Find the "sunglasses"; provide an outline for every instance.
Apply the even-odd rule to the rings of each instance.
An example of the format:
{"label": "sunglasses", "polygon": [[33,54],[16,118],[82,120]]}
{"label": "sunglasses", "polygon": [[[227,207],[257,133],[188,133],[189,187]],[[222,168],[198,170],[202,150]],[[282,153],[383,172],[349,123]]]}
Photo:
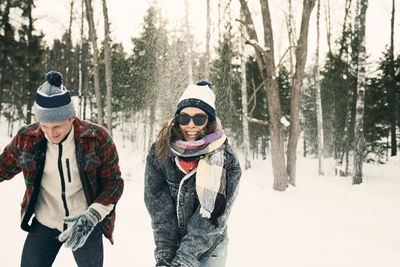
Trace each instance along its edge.
{"label": "sunglasses", "polygon": [[193,119],[194,124],[198,126],[203,126],[206,121],[208,117],[206,114],[196,114],[193,116],[188,115],[188,114],[183,113],[181,114],[177,114],[176,118],[177,118],[178,123],[181,125],[185,125],[189,124],[190,120]]}

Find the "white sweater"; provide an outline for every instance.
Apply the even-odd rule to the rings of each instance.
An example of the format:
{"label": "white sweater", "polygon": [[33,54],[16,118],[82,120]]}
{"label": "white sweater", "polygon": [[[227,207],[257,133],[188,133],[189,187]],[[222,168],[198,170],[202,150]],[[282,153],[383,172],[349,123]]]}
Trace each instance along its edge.
{"label": "white sweater", "polygon": [[[34,212],[37,220],[42,224],[50,228],[54,228],[60,231],[66,230],[62,219],[67,216],[75,216],[87,210],[88,206],[80,178],[76,160],[74,133],[73,127],[67,138],[59,144],[53,144],[46,134],[47,144],[45,165],[41,183],[41,186]],[[89,206],[93,208],[101,214],[101,220],[110,213],[114,206],[113,204],[106,206],[98,203],[94,203]]]}

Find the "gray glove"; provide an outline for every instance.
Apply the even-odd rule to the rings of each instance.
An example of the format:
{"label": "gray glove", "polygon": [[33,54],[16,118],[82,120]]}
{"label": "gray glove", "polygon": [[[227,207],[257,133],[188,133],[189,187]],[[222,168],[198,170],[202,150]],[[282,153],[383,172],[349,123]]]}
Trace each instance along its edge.
{"label": "gray glove", "polygon": [[60,242],[65,242],[65,247],[70,247],[74,251],[83,246],[89,236],[101,218],[100,214],[93,208],[89,208],[88,210],[81,214],[71,217],[66,217],[62,220],[66,223],[74,223],[72,227],[69,228],[60,234],[58,238]]}

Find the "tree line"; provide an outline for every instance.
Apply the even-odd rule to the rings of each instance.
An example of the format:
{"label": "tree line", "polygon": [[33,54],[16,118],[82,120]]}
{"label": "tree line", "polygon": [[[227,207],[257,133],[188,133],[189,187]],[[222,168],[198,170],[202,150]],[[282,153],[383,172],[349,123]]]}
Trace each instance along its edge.
{"label": "tree line", "polygon": [[[44,73],[50,69],[62,72],[65,87],[75,96],[79,116],[104,125],[111,131],[117,127],[123,134],[123,139],[132,141],[145,152],[154,140],[158,127],[173,114],[178,98],[189,83],[206,79],[212,83],[216,98],[217,114],[235,146],[243,148],[247,168],[251,167],[251,159],[271,155],[275,180],[274,189],[284,191],[289,184],[296,185],[296,159],[299,149],[307,156],[320,158],[320,173],[323,174],[323,159],[333,158],[339,175],[353,175],[353,183],[361,183],[355,177],[355,167],[359,162],[372,161],[383,163],[391,156],[397,155],[400,123],[400,56],[394,53],[394,32],[395,4],[392,0],[391,35],[379,61],[369,67],[365,62],[365,14],[368,4],[366,0],[345,0],[340,36],[332,42],[332,30],[328,26],[326,39],[319,36],[319,20],[324,18],[329,26],[329,1],[302,0],[302,14],[299,35],[296,37],[296,27],[291,0],[287,0],[285,14],[289,45],[284,55],[278,55],[274,49],[273,29],[268,0],[260,0],[261,19],[251,13],[250,1],[221,0],[213,2],[207,0],[207,19],[205,43],[196,43],[189,21],[189,1],[185,0],[185,15],[181,24],[171,28],[156,2],[151,5],[144,16],[139,35],[132,38],[132,51],[125,51],[123,45],[111,40],[106,0],[101,1],[105,28],[95,28],[93,21],[93,5],[91,0],[71,0],[69,24],[64,34],[49,46],[43,42],[44,33],[38,33],[32,13],[36,1],[0,0],[0,114],[6,121],[10,137],[19,125],[31,123],[34,119],[32,110],[36,89],[43,81]],[[317,40],[308,40],[310,16],[317,16]],[[309,42],[316,42],[317,51],[311,51],[315,60],[306,63]],[[321,39],[328,42],[329,52],[325,55],[319,55],[319,43]],[[262,20],[262,37],[254,28],[256,18]],[[72,25],[79,25],[79,36],[72,36]],[[211,10],[217,15],[213,26],[210,16]],[[217,44],[211,47],[211,28]],[[104,31],[104,40],[98,40],[98,31]],[[13,20],[15,13],[21,14],[21,19]],[[240,4],[240,10],[235,10],[234,3]],[[244,45],[253,49],[248,53]]]}

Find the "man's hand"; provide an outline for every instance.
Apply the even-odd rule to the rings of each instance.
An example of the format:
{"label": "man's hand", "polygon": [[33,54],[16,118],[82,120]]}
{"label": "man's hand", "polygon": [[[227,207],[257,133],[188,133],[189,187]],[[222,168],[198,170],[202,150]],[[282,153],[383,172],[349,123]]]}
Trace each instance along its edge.
{"label": "man's hand", "polygon": [[100,214],[93,208],[89,208],[88,210],[81,214],[71,217],[66,217],[62,220],[66,223],[74,223],[72,227],[69,228],[60,234],[58,238],[60,242],[64,242],[66,247],[70,247],[74,251],[83,246],[89,236],[101,218]]}

